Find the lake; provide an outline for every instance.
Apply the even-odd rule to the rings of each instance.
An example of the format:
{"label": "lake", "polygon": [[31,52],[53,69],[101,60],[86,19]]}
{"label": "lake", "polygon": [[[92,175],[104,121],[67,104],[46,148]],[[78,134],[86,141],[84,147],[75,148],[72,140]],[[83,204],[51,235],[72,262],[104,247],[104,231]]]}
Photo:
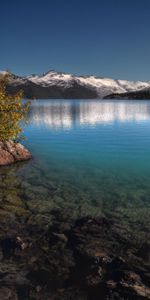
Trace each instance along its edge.
{"label": "lake", "polygon": [[150,101],[122,100],[36,100],[32,102],[28,116],[29,122],[24,128],[25,139],[23,143],[32,152],[33,160],[6,168],[2,168],[1,171],[11,182],[13,187],[16,188],[16,180],[21,182],[19,186],[19,192],[23,193],[29,204],[35,213],[42,214],[49,212],[53,209],[57,209],[69,213],[72,217],[77,218],[88,215],[96,216],[107,215],[112,215],[121,219],[130,221],[140,228],[144,228],[149,225],[150,219],[150,108]]}
{"label": "lake", "polygon": [[[88,214],[96,215],[108,213],[118,214],[124,217],[131,217],[132,221],[138,218],[140,222],[146,222],[149,220],[150,194],[150,101],[130,101],[110,100],[104,101],[96,100],[39,100],[32,102],[29,114],[29,125],[25,127],[24,132],[26,137],[25,144],[31,151],[34,158],[34,163],[29,161],[29,166],[34,164],[46,180],[50,180],[51,184],[59,187],[53,197],[54,205],[64,208],[71,208],[75,211],[77,215]],[[36,176],[32,179],[34,186],[40,186]]]}
{"label": "lake", "polygon": [[23,124],[25,138],[22,142],[32,153],[33,159],[27,162],[17,163],[0,169],[0,261],[1,274],[0,283],[4,288],[4,292],[19,300],[34,299],[71,299],[92,300],[107,299],[125,300],[130,299],[149,299],[150,293],[148,288],[149,280],[150,246],[149,242],[150,214],[150,101],[112,100],[36,100],[31,102],[27,125]]}

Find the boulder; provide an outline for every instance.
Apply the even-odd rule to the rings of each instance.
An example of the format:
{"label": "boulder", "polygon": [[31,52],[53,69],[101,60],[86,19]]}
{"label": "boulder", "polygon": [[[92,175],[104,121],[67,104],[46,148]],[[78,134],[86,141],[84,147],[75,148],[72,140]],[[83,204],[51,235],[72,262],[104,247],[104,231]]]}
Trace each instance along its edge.
{"label": "boulder", "polygon": [[19,143],[15,143],[15,142],[11,140],[9,141],[0,141],[0,166],[8,165],[14,163],[18,161],[22,161],[27,160],[32,158],[31,154],[23,145]]}

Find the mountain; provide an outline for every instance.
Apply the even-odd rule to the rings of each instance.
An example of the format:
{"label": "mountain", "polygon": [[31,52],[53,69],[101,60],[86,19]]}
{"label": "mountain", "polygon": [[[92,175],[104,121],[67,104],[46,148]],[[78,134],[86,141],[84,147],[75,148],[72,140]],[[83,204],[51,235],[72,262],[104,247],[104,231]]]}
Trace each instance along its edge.
{"label": "mountain", "polygon": [[25,98],[33,98],[44,99],[48,98],[55,99],[59,99],[63,98],[68,99],[70,98],[75,99],[80,98],[85,99],[103,98],[109,95],[115,94],[115,95],[123,93],[135,92],[145,89],[150,88],[150,81],[134,81],[118,80],[114,80],[109,78],[97,77],[92,75],[90,76],[76,76],[71,74],[59,72],[52,70],[42,75],[32,75],[24,77],[18,76],[11,73],[10,75],[10,79],[7,89],[8,87],[9,92],[13,93],[21,89],[24,93]]}
{"label": "mountain", "polygon": [[123,93],[116,93],[108,95],[103,98],[108,99],[140,99],[138,100],[150,99],[150,88],[145,88],[143,89],[142,89],[138,91],[134,91]]}

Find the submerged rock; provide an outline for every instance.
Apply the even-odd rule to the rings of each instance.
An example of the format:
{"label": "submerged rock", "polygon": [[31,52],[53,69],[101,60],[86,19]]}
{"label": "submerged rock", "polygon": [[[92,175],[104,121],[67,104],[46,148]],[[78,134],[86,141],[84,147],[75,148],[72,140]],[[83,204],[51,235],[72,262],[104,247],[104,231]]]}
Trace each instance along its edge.
{"label": "submerged rock", "polygon": [[[119,224],[117,220],[105,218],[87,218],[78,219],[69,234],[69,239],[68,246],[73,250],[75,262],[75,267],[72,272],[72,281],[87,292],[87,299],[94,300],[104,299],[111,300],[113,299],[118,300],[129,300],[133,299],[142,300],[150,299],[150,291],[148,278],[149,272],[149,262],[146,260],[147,256],[141,249],[142,255],[141,260],[136,256],[137,250],[139,247],[138,243],[131,240],[130,235],[128,235],[128,229],[125,224]],[[144,249],[149,249],[145,245]]]}
{"label": "submerged rock", "polygon": [[22,161],[27,160],[32,158],[31,154],[22,144],[18,143],[16,143],[10,140],[11,141],[0,141],[0,166],[8,165],[14,163],[18,161]]}
{"label": "submerged rock", "polygon": [[[121,218],[115,218],[111,214],[99,217],[88,216],[84,217],[78,217],[73,213],[72,206],[62,206],[63,198],[54,195],[55,190],[55,184],[51,190],[51,180],[49,184],[49,177],[45,182],[39,175],[39,185],[36,189],[33,179],[37,174],[34,170],[32,174],[32,165],[29,174],[29,179],[27,182],[23,181],[20,175],[22,170],[26,164],[16,164],[10,167],[1,168],[0,185],[1,185],[0,192],[0,299],[29,300],[100,300],[146,300],[150,299],[150,250],[149,233],[143,236],[138,226],[135,232],[131,235],[131,226],[133,223]],[[16,169],[19,169],[19,177],[11,176],[17,174]]]}

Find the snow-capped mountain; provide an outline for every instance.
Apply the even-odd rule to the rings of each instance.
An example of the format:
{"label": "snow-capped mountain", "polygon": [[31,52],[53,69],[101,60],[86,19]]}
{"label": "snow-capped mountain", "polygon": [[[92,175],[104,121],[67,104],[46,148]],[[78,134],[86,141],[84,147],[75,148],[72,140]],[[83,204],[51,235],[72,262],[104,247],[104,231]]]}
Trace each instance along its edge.
{"label": "snow-capped mountain", "polygon": [[10,92],[15,92],[21,88],[24,92],[25,97],[30,98],[55,98],[59,99],[64,98],[103,98],[110,94],[117,94],[130,92],[135,91],[139,91],[146,88],[150,88],[150,81],[136,81],[116,80],[112,79],[93,76],[77,76],[70,74],[54,71],[52,70],[42,75],[31,75],[26,77],[22,77],[12,74],[11,74],[8,88]]}

